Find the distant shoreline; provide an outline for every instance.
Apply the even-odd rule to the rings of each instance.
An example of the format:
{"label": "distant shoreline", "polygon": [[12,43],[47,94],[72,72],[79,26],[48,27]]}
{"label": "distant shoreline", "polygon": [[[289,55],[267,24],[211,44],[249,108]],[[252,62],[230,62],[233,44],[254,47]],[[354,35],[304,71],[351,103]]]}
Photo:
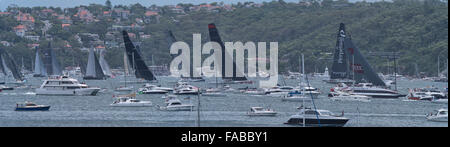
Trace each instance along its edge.
{"label": "distant shoreline", "polygon": [[[83,5],[96,4],[100,4],[104,5],[107,0],[79,0],[75,1],[71,0],[0,0],[1,5],[0,7],[0,11],[5,11],[7,7],[14,4],[20,7],[36,7],[40,6],[47,7],[52,7],[69,8],[78,6]],[[130,5],[138,3],[145,6],[158,5],[156,6],[175,5],[182,3],[200,4],[203,3],[222,2],[222,1],[226,4],[235,4],[239,2],[247,2],[249,1],[259,3],[266,2],[270,2],[274,0],[175,0],[171,1],[163,0],[110,0],[113,5]],[[286,2],[294,2],[296,3],[300,0],[283,0]],[[380,0],[365,0],[368,2],[382,1]],[[348,0],[351,2],[364,1],[362,0]]]}

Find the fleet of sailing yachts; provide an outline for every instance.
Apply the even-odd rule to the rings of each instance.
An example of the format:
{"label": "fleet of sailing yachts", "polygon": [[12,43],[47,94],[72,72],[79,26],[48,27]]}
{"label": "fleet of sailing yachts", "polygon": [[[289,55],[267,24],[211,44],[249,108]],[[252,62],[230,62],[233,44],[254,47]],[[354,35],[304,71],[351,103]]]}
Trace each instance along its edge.
{"label": "fleet of sailing yachts", "polygon": [[[306,107],[306,102],[310,103],[323,94],[320,90],[311,86],[304,71],[303,54],[302,58],[303,80],[295,87],[285,85],[267,88],[233,88],[228,84],[247,84],[253,82],[245,77],[220,77],[223,81],[219,87],[203,89],[190,85],[189,82],[205,82],[204,78],[182,77],[173,88],[150,84],[157,79],[146,65],[140,53],[139,47],[134,45],[130,39],[127,32],[122,32],[125,45],[124,64],[124,85],[113,90],[127,94],[113,96],[117,99],[109,105],[116,107],[149,107],[153,106],[152,102],[136,99],[136,94],[161,94],[166,106],[155,105],[159,110],[174,111],[192,111],[195,106],[191,103],[184,103],[177,97],[188,96],[184,99],[193,99],[189,96],[202,96],[225,97],[230,93],[267,96],[279,98],[283,101],[294,102],[302,102],[299,113],[290,117],[286,124],[310,126],[344,126],[349,119],[342,115],[336,115],[327,110],[314,109]],[[350,101],[369,102],[373,99],[380,98],[398,98],[407,96],[396,91],[388,89],[389,85],[379,77],[352,42],[351,37],[346,35],[345,26],[341,23],[338,31],[333,63],[330,74],[327,70],[321,77],[327,78],[323,82],[338,84],[327,93],[331,100],[340,101]],[[36,52],[33,77],[48,77],[35,91],[36,95],[55,95],[62,96],[71,95],[80,96],[89,95],[94,96],[102,90],[97,87],[92,87],[66,75],[62,76],[53,76],[63,74],[49,42],[49,49],[44,51],[44,61],[40,56],[39,49]],[[104,58],[104,52],[100,52],[100,58],[98,58],[94,50],[90,49],[86,68],[80,68],[83,75],[83,80],[103,80],[114,76]],[[406,98],[412,100],[426,100],[443,103],[448,103],[448,94],[431,88],[427,89],[412,89]],[[0,69],[5,73],[11,73],[16,80],[21,82],[25,79],[7,52],[0,49]],[[254,106],[247,112],[247,116],[276,116],[277,112],[273,109]],[[428,120],[448,121],[447,109],[440,109],[435,113],[427,116]],[[208,24],[210,41],[217,42],[223,47],[223,43],[214,24]],[[45,109],[38,108],[42,105],[37,105],[27,101],[26,104],[17,105],[17,110],[48,110],[49,106],[41,106]],[[134,92],[134,88],[126,83],[147,83]],[[175,38],[171,31],[168,31],[169,43],[176,42]],[[127,81],[127,77],[134,72],[135,78],[143,81]],[[222,60],[225,60],[225,52],[222,50]],[[225,75],[224,65],[220,71]],[[232,72],[240,72],[238,68]],[[216,85],[220,84],[216,78]]]}

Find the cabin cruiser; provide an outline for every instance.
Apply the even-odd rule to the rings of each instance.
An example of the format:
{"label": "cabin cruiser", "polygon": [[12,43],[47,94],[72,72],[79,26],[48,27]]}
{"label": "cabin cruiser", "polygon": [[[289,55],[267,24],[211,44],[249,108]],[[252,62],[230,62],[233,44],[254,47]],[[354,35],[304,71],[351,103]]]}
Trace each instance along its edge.
{"label": "cabin cruiser", "polygon": [[196,95],[201,93],[198,88],[193,86],[190,86],[188,87],[177,89],[173,92],[175,95]]}
{"label": "cabin cruiser", "polygon": [[448,122],[448,109],[438,109],[440,110],[435,110],[435,112],[433,113],[431,113],[426,116],[427,120],[431,121],[440,122]]}
{"label": "cabin cruiser", "polygon": [[169,91],[157,89],[151,88],[139,88],[138,91],[139,94],[165,94],[169,92]]}
{"label": "cabin cruiser", "polygon": [[21,103],[16,104],[15,112],[16,111],[48,111],[50,108],[50,106],[46,105],[37,105],[34,103],[26,101],[27,102]]}
{"label": "cabin cruiser", "polygon": [[299,102],[303,101],[307,101],[308,102],[313,100],[308,96],[302,93],[297,91],[298,92],[291,92],[286,95],[283,96],[281,100],[284,101]]}
{"label": "cabin cruiser", "polygon": [[411,100],[423,100],[432,101],[434,98],[434,96],[430,95],[425,92],[417,91],[410,91],[410,92],[407,96],[408,99]]}
{"label": "cabin cruiser", "polygon": [[35,91],[37,96],[38,95],[86,95],[90,95],[95,96],[100,90],[100,88],[96,87],[89,87],[88,85],[80,83],[76,79],[65,76],[57,76],[59,77],[54,77],[47,79],[49,80],[44,80],[43,84],[38,88]]}
{"label": "cabin cruiser", "polygon": [[194,107],[192,104],[183,104],[179,99],[175,98],[171,98],[169,99],[165,102],[166,104],[166,106],[159,106],[157,107],[161,110],[174,111],[192,111]]}
{"label": "cabin cruiser", "polygon": [[134,94],[124,95],[120,95],[116,97],[118,99],[109,105],[111,106],[116,107],[148,107],[152,106],[152,102],[150,101],[143,101],[136,99],[135,100],[136,95],[135,92]]}
{"label": "cabin cruiser", "polygon": [[305,94],[306,95],[311,95],[316,98],[322,93],[319,91],[319,89],[309,86],[305,86],[300,88],[299,88],[301,92]]}
{"label": "cabin cruiser", "polygon": [[13,87],[9,87],[4,85],[0,85],[0,90],[14,90],[14,88]]}
{"label": "cabin cruiser", "polygon": [[266,90],[266,95],[271,96],[281,97],[288,94],[290,92],[294,90],[294,88],[290,86],[275,86],[277,87],[273,87]]}
{"label": "cabin cruiser", "polygon": [[277,112],[271,109],[266,109],[262,107],[251,107],[250,111],[248,112],[247,113],[248,116],[276,116],[277,114]]}
{"label": "cabin cruiser", "polygon": [[338,88],[334,88],[330,90],[333,92],[334,91],[338,91],[355,94],[356,95],[361,95],[368,96],[372,98],[394,98],[405,97],[406,95],[399,94],[397,91],[395,91],[379,87],[372,86],[372,84],[370,83],[360,83],[354,86],[346,86]]}
{"label": "cabin cruiser", "polygon": [[169,91],[173,91],[175,89],[166,87],[162,87],[159,85],[153,85],[148,83],[144,85],[144,88],[149,88],[161,90]]}
{"label": "cabin cruiser", "polygon": [[339,116],[335,115],[331,112],[327,110],[318,110],[320,109],[315,110],[308,108],[301,108],[301,110],[298,114],[294,115],[293,114],[285,124],[294,125],[316,126],[323,127],[342,127],[347,123],[349,119],[344,117],[343,118],[343,114]]}
{"label": "cabin cruiser", "polygon": [[445,93],[441,92],[437,87],[429,87],[425,88],[419,88],[413,89],[413,92],[422,92],[426,94],[426,95],[433,96],[434,99],[442,99],[447,98]]}
{"label": "cabin cruiser", "polygon": [[356,95],[348,93],[340,92],[336,92],[334,93],[330,93],[329,97],[330,97],[331,100],[336,101],[355,101],[368,102],[372,101],[370,99],[370,97],[362,95]]}
{"label": "cabin cruiser", "polygon": [[266,89],[265,95],[269,96],[278,97],[282,97],[288,94],[289,93],[288,91],[284,91],[280,89],[268,89],[267,91]]}
{"label": "cabin cruiser", "polygon": [[141,94],[164,94],[168,93],[170,90],[174,90],[170,88],[160,87],[155,85],[147,84],[146,83],[145,87],[137,89],[139,90],[137,91]]}

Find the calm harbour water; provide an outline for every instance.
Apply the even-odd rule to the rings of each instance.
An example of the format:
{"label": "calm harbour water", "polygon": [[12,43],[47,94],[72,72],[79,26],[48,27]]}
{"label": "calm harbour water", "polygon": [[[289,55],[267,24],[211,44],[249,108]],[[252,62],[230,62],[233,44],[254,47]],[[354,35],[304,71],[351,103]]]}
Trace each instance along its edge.
{"label": "calm harbour water", "polygon": [[[89,85],[109,89],[96,96],[36,96],[33,89],[20,89],[0,92],[0,127],[85,127],[191,127],[196,126],[197,112],[175,112],[161,111],[154,107],[113,107],[109,106],[114,100],[113,95],[118,95],[111,89],[124,85],[122,76],[104,81],[84,81]],[[333,85],[324,83],[319,79],[311,79],[311,85],[322,90],[322,94],[314,101],[318,109],[326,109],[338,114],[344,111],[346,117],[351,118],[345,127],[448,127],[448,122],[431,122],[426,120],[424,115],[440,108],[448,108],[448,104],[437,104],[429,102],[411,101],[404,101],[405,98],[395,99],[374,99],[370,102],[339,102],[329,100],[326,94]],[[292,127],[284,124],[290,116],[296,114],[300,102],[282,102],[280,97],[252,96],[236,94],[230,94],[226,97],[201,97],[201,126],[216,127]],[[407,88],[420,88],[433,85],[442,89],[448,87],[448,83],[439,83],[427,81],[398,80],[398,87],[402,94],[407,94]],[[28,101],[51,106],[50,112],[14,112],[15,103]],[[253,106],[267,106],[279,112],[276,117],[246,117],[246,112]],[[154,106],[165,104],[160,95],[137,95],[138,99],[152,101]],[[177,79],[168,77],[159,77],[161,86],[172,87]],[[27,84],[31,84],[34,89],[41,84],[43,79],[29,79]],[[197,96],[191,96],[191,100],[185,100],[185,96],[178,96],[182,101],[197,104]],[[203,83],[191,83],[200,87],[215,87],[214,84]],[[285,80],[287,85],[295,86],[299,82],[295,80]],[[230,85],[234,87],[251,86],[253,85]],[[144,84],[133,84],[136,89]],[[283,84],[282,79],[279,84]]]}

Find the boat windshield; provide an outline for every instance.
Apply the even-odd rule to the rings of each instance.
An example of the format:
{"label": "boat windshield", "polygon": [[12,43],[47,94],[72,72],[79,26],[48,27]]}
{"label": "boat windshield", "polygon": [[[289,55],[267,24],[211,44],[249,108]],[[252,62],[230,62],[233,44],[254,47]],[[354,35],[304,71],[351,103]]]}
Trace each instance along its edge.
{"label": "boat windshield", "polygon": [[133,99],[131,100],[129,101],[131,102],[140,102],[140,100]]}
{"label": "boat windshield", "polygon": [[252,108],[256,111],[262,111],[264,109],[262,108]]}
{"label": "boat windshield", "polygon": [[321,115],[326,116],[331,116],[335,115],[331,112],[323,111],[325,112],[321,112]]}
{"label": "boat windshield", "polygon": [[32,103],[27,103],[24,105],[29,106],[36,106],[36,104]]}
{"label": "boat windshield", "polygon": [[182,104],[178,102],[175,102],[171,103],[171,105],[180,105]]}
{"label": "boat windshield", "polygon": [[438,113],[440,114],[438,115],[448,115],[448,111],[442,111]]}

